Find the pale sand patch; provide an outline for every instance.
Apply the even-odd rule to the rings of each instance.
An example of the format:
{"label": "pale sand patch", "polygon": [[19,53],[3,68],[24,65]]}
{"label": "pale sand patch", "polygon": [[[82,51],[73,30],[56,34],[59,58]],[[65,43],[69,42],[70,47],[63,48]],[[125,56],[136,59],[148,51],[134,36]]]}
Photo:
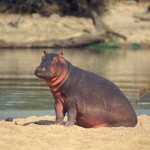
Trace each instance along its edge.
{"label": "pale sand patch", "polygon": [[[0,149],[3,150],[51,150],[49,149],[56,150],[101,150],[99,149],[106,150],[113,150],[111,149],[118,150],[150,150],[150,116],[142,115],[138,117],[138,123],[135,127],[131,128],[125,127],[105,128],[101,128],[93,129],[95,128],[87,129],[83,128],[75,125],[71,127],[66,127],[62,125],[54,125],[54,116],[43,116],[39,117],[33,116],[26,118],[15,119],[13,122],[0,121]],[[40,125],[33,123],[37,121]],[[19,125],[15,125],[15,121],[17,124]]]}

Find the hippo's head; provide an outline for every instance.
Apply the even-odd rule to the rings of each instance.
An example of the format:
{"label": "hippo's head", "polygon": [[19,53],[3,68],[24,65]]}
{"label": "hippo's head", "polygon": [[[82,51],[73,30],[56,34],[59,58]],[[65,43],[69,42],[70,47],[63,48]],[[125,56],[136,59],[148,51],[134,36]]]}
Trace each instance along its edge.
{"label": "hippo's head", "polygon": [[34,73],[36,76],[42,79],[50,79],[50,78],[55,76],[60,73],[59,69],[62,64],[61,60],[63,59],[63,52],[58,53],[60,54],[52,53],[48,54],[48,53],[44,51],[44,56],[42,56],[42,60],[40,64],[36,69]]}

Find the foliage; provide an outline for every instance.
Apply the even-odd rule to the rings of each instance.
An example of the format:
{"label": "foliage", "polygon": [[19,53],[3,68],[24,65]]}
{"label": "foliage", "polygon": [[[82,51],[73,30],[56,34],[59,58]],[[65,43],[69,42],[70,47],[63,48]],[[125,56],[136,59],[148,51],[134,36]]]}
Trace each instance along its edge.
{"label": "foliage", "polygon": [[107,42],[103,43],[94,44],[89,46],[89,48],[91,51],[102,52],[111,51],[112,52],[119,49],[120,48],[120,44],[119,46],[117,39],[118,41],[117,37],[111,36],[109,36],[109,38]]}
{"label": "foliage", "polygon": [[131,46],[131,49],[134,50],[140,50],[142,47],[142,45],[137,43],[133,43]]}
{"label": "foliage", "polygon": [[27,14],[35,13],[39,13],[42,15],[47,16],[52,14],[53,13],[65,14],[74,15],[78,15],[89,16],[90,13],[88,12],[92,9],[93,11],[93,9],[98,12],[102,12],[105,10],[106,6],[108,0],[0,0],[0,12],[17,13],[29,13]]}
{"label": "foliage", "polygon": [[116,43],[112,43],[108,42],[110,43],[102,43],[94,44],[90,46],[89,45],[89,49],[92,51],[99,52],[106,52],[107,51],[112,52],[120,48],[120,46]]}

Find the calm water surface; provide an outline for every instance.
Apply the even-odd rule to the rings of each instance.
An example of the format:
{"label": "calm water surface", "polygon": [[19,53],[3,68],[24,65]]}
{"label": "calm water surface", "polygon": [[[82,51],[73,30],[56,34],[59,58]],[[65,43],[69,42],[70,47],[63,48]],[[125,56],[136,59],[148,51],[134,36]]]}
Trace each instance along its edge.
{"label": "calm water surface", "polygon": [[[44,81],[39,79],[35,77],[33,73],[35,69],[39,64],[41,60],[41,57],[43,54],[42,50],[8,50],[0,50],[0,119],[4,119],[10,116],[14,118],[22,117],[26,117],[32,115],[55,115],[53,106],[54,102],[52,95],[49,90]],[[150,115],[150,104],[140,105],[136,103],[139,99],[139,90],[146,86],[150,85],[150,50],[146,50],[146,49],[135,51],[128,49],[129,50],[122,49],[114,52],[96,53],[91,52],[87,50],[64,50],[64,57],[78,67],[86,69],[96,73],[107,78],[111,80],[120,87],[120,88],[125,94],[129,99],[131,103],[136,111],[137,115],[144,114]],[[52,52],[51,50],[47,50],[48,52]],[[55,52],[59,52],[56,49]]]}

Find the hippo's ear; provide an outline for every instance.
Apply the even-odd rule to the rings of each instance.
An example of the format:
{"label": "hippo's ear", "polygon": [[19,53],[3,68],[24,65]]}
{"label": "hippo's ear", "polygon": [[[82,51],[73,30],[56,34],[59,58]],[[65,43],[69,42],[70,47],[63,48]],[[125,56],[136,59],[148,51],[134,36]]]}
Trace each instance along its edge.
{"label": "hippo's ear", "polygon": [[63,57],[63,53],[62,50],[59,54],[59,57],[62,58]]}
{"label": "hippo's ear", "polygon": [[44,50],[45,51],[43,51],[45,55],[48,53]]}

